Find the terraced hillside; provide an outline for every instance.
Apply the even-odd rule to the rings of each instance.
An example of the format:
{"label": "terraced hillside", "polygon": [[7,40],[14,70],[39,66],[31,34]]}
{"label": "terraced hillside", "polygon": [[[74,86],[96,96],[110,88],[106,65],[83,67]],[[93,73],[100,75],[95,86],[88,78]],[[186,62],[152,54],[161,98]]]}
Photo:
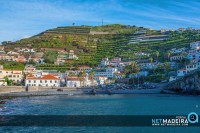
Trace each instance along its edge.
{"label": "terraced hillside", "polygon": [[30,46],[38,49],[38,50],[47,48],[56,49],[74,50],[77,55],[78,55],[79,59],[76,63],[81,64],[87,64],[96,65],[102,58],[106,57],[111,58],[117,56],[122,57],[123,60],[137,60],[138,58],[134,53],[142,52],[146,52],[152,54],[156,51],[159,51],[161,56],[165,54],[169,50],[176,47],[177,48],[188,46],[190,42],[200,40],[200,34],[199,30],[187,30],[183,32],[173,31],[169,31],[167,39],[160,40],[146,41],[142,41],[138,42],[130,43],[134,36],[141,31],[145,31],[145,40],[149,36],[155,36],[157,35],[162,37],[163,33],[157,30],[152,30],[145,28],[141,27],[121,25],[117,24],[112,25],[96,26],[73,26],[59,27],[45,31],[35,36],[6,44],[7,49],[11,49],[15,47],[21,47]]}

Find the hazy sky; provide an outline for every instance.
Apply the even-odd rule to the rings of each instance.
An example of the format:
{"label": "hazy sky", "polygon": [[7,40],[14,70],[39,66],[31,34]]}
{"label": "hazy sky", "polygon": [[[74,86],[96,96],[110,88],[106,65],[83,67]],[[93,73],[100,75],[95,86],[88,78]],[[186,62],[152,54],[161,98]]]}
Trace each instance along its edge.
{"label": "hazy sky", "polygon": [[187,27],[200,28],[200,0],[0,0],[0,42],[2,41],[9,40],[13,41],[17,39],[23,38],[37,34],[41,32],[50,28],[54,28],[58,26],[63,26],[72,25],[73,21],[77,25],[97,25],[101,24],[101,19],[103,18],[105,24],[111,24],[116,23],[134,25],[147,27],[155,29],[165,28],[170,29],[175,29],[181,27]]}

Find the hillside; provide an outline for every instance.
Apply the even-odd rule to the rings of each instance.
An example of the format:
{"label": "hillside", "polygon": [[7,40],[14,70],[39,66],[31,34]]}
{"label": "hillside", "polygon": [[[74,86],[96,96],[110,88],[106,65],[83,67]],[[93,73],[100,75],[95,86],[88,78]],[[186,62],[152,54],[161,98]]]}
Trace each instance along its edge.
{"label": "hillside", "polygon": [[[200,34],[198,30],[188,30],[181,32],[175,31],[171,31],[166,34],[160,31],[156,30],[151,30],[147,28],[132,26],[121,25],[117,24],[112,25],[96,26],[73,26],[59,27],[52,29],[47,30],[35,36],[6,44],[7,49],[11,49],[15,47],[24,47],[28,46],[39,49],[44,48],[62,49],[69,50],[74,50],[78,56],[80,60],[76,61],[79,64],[91,64],[96,65],[102,58],[107,57],[111,58],[115,56],[122,57],[123,60],[133,60],[139,58],[134,54],[137,52],[145,52],[151,54],[158,50],[162,56],[169,50],[175,47],[177,48],[182,47],[188,46],[189,43],[193,41],[200,40]],[[145,31],[145,33],[142,32]]]}

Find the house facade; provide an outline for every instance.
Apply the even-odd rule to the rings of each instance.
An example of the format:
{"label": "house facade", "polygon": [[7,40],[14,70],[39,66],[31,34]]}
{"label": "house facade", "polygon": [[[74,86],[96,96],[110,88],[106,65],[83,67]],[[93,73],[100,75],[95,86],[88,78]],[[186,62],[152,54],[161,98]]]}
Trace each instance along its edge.
{"label": "house facade", "polygon": [[182,55],[178,55],[176,56],[172,56],[170,57],[170,61],[180,61],[184,58],[183,57]]}
{"label": "house facade", "polygon": [[79,77],[75,76],[67,76],[66,79],[66,86],[69,87],[81,87],[81,79]]}
{"label": "house facade", "polygon": [[200,41],[198,41],[190,43],[190,48],[195,50],[199,50],[200,48]]}
{"label": "house facade", "polygon": [[104,76],[108,78],[114,78],[116,72],[117,73],[118,72],[117,68],[108,67],[108,68],[100,70],[96,70],[95,73],[96,78],[98,76]]}
{"label": "house facade", "polygon": [[54,87],[60,87],[60,78],[57,76],[50,74],[46,74],[48,75],[42,75],[37,77],[37,76],[32,75],[28,75],[25,80],[25,86],[39,86]]}
{"label": "house facade", "polygon": [[24,77],[23,75],[23,71],[21,70],[3,70],[2,72],[3,76],[9,78],[7,79],[13,80],[14,83],[21,83]]}

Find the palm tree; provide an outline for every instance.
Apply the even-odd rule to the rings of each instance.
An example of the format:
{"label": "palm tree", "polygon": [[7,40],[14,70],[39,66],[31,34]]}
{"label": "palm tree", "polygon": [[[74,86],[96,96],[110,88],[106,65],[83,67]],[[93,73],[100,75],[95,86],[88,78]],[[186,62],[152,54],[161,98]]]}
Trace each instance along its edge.
{"label": "palm tree", "polygon": [[90,77],[92,81],[92,87],[95,85],[93,84],[94,82],[94,78],[95,72],[93,71],[90,72]]}
{"label": "palm tree", "polygon": [[170,68],[170,64],[167,62],[165,62],[164,67],[165,65],[165,70],[168,76],[168,74]]}
{"label": "palm tree", "polygon": [[150,56],[149,60],[152,64],[153,61],[153,58],[151,57]]}
{"label": "palm tree", "polygon": [[86,77],[85,79],[86,75],[86,72],[84,71],[80,72],[82,73],[81,78],[81,79],[83,82],[83,86],[85,86]]}
{"label": "palm tree", "polygon": [[130,65],[125,68],[125,73],[127,74],[131,74],[132,75],[133,85],[134,83],[134,79],[133,74],[140,72],[139,71],[138,66],[137,68],[137,63],[136,62],[132,62]]}
{"label": "palm tree", "polygon": [[169,53],[168,51],[167,53],[168,61],[171,55],[170,51]]}
{"label": "palm tree", "polygon": [[160,51],[156,51],[157,62],[158,62],[158,58],[160,53],[158,52]]}
{"label": "palm tree", "polygon": [[78,75],[78,76],[80,80],[80,85],[82,88],[82,81],[84,80],[83,75],[83,73],[81,71]]}

